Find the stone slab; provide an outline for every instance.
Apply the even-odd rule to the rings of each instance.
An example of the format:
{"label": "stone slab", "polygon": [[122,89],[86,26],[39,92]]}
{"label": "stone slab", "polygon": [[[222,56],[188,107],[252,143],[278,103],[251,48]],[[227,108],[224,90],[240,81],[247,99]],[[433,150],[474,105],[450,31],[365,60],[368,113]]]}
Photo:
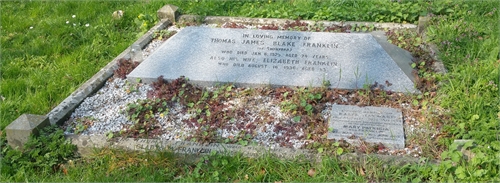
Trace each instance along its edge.
{"label": "stone slab", "polygon": [[380,84],[392,83],[384,89],[399,92],[417,92],[412,81],[370,33],[333,33],[264,30],[233,29],[198,27],[186,27],[168,40],[126,77],[132,82],[139,78],[146,83],[154,82],[160,75],[169,80],[173,80],[183,76],[187,77],[193,83],[205,86],[210,86],[220,83],[232,83],[238,86],[250,87],[265,86],[297,86],[314,87],[323,86],[324,81],[329,81],[331,88],[356,89],[362,88],[366,84],[372,84],[376,82]]}
{"label": "stone slab", "polygon": [[405,147],[402,113],[399,109],[380,107],[363,107],[343,105],[333,105],[330,113],[328,139],[338,139],[336,140],[344,139],[351,143],[357,143],[360,138],[367,142],[374,143],[381,143],[388,148],[393,149],[400,149]]}
{"label": "stone slab", "polygon": [[23,114],[11,123],[5,128],[7,137],[8,144],[13,148],[23,149],[24,145],[28,140],[31,135],[37,135],[39,130],[42,128],[51,125],[48,117],[43,115]]}

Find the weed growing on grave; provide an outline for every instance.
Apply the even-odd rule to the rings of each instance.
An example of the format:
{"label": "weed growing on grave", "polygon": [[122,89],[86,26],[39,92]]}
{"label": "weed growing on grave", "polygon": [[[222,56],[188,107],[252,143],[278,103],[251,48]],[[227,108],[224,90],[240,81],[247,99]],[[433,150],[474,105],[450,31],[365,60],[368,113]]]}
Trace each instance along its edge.
{"label": "weed growing on grave", "polygon": [[[292,90],[288,91],[283,87],[274,95],[280,100],[282,100],[281,105],[282,111],[289,112],[293,115],[299,116],[303,115],[307,115],[312,116],[313,112],[317,113],[320,109],[315,108],[323,96],[325,88],[318,89],[301,87],[296,90]],[[294,122],[299,122],[301,118],[295,118]]]}
{"label": "weed growing on grave", "polygon": [[[357,24],[351,25],[343,25],[343,22],[339,25],[334,24],[327,26],[321,23],[316,23],[312,25],[308,23],[304,22],[299,19],[295,19],[297,20],[291,22],[287,20],[284,25],[281,26],[272,24],[270,25],[263,25],[258,28],[264,30],[281,30],[300,31],[323,32],[337,32],[341,33],[362,32],[366,32],[373,31],[377,30],[373,24],[369,25],[361,25]],[[233,26],[231,28],[238,28]],[[234,24],[236,23],[231,23]]]}
{"label": "weed growing on grave", "polygon": [[[38,136],[30,136],[27,143],[24,146],[24,150],[13,149],[9,146],[5,146],[6,142],[2,142],[1,161],[1,171],[2,176],[22,177],[27,171],[48,172],[54,173],[59,172],[65,172],[66,170],[63,164],[70,159],[75,157],[76,146],[67,141],[64,136],[63,130],[59,129],[59,127],[53,125],[41,129]],[[18,182],[22,180],[14,180]]]}
{"label": "weed growing on grave", "polygon": [[139,62],[133,62],[129,59],[126,59],[122,58],[118,60],[118,68],[114,70],[114,77],[117,78],[125,79],[127,75],[135,69],[139,64]]}
{"label": "weed growing on grave", "polygon": [[161,132],[158,122],[155,117],[155,114],[159,112],[162,113],[168,112],[168,110],[166,102],[159,99],[154,100],[140,100],[133,103],[128,104],[125,112],[128,120],[132,121],[134,124],[128,127],[126,131],[120,132],[122,136],[123,135],[134,137],[153,137],[157,135]]}
{"label": "weed growing on grave", "polygon": [[[325,87],[319,88],[307,88],[303,87],[294,89],[286,87],[274,88],[258,88],[252,89],[236,88],[232,85],[223,85],[211,88],[201,88],[191,85],[188,80],[182,77],[170,82],[165,81],[161,76],[156,83],[152,84],[154,89],[147,94],[149,99],[128,105],[127,112],[129,120],[134,121],[134,130],[125,130],[139,132],[136,134],[154,134],[158,135],[161,130],[144,126],[157,124],[156,116],[168,114],[169,109],[175,103],[180,104],[185,112],[190,114],[191,118],[182,120],[189,127],[197,129],[194,134],[186,139],[201,142],[212,142],[235,143],[247,145],[253,142],[258,126],[270,123],[274,119],[265,111],[261,111],[262,118],[256,119],[251,123],[246,123],[250,120],[244,106],[258,104],[258,101],[249,101],[256,97],[271,96],[283,112],[291,116],[288,120],[292,123],[278,123],[273,125],[274,132],[284,134],[275,138],[275,142],[284,147],[292,147],[291,138],[309,140],[316,143],[305,144],[305,148],[311,148],[323,152],[338,154],[355,151],[366,153],[387,153],[387,149],[379,144],[369,144],[359,147],[335,144],[335,140],[326,140],[327,123],[321,113],[325,108],[327,103],[336,103],[342,105],[375,106],[385,106],[399,108],[406,103],[411,105],[409,109],[403,109],[403,114],[418,117],[426,114],[416,114],[411,111],[429,107],[428,100],[429,92],[417,97],[418,101],[412,106],[412,97],[384,90],[385,85],[376,83],[363,89],[350,91],[346,90],[330,89]],[[224,138],[220,136],[220,130],[238,129],[239,133],[233,134]],[[234,102],[235,98],[245,105],[228,108],[229,100]],[[435,154],[440,152],[432,149],[432,152],[424,152],[424,154]],[[148,129],[159,130],[154,133],[149,133]],[[406,123],[413,123],[409,119],[405,119]],[[436,119],[436,117],[425,117],[429,119]],[[442,115],[438,117],[445,119]]]}
{"label": "weed growing on grave", "polygon": [[427,45],[422,38],[413,31],[405,30],[390,30],[386,32],[389,42],[411,52],[414,58],[413,62],[411,66],[415,69],[413,73],[417,84],[417,89],[423,92],[435,92],[437,89],[437,84],[440,80],[439,75],[435,73],[432,67],[435,61],[426,49]]}
{"label": "weed growing on grave", "polygon": [[246,28],[244,25],[232,22],[226,22],[228,23],[224,23],[224,24],[220,26],[223,28],[236,28],[241,29]]}
{"label": "weed growing on grave", "polygon": [[168,39],[169,38],[177,33],[176,31],[162,30],[158,30],[153,32],[153,39],[164,40]]}
{"label": "weed growing on grave", "polygon": [[85,116],[85,117],[78,118],[70,121],[75,121],[73,122],[67,122],[71,124],[67,125],[65,131],[71,133],[78,134],[84,131],[90,126],[92,126],[95,120],[93,117],[89,116]]}

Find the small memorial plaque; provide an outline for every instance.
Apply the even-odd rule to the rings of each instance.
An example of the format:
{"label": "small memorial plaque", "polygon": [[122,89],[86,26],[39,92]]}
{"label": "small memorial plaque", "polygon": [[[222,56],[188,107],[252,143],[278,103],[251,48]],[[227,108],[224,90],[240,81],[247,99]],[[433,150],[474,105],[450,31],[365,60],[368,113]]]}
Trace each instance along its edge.
{"label": "small memorial plaque", "polygon": [[[356,89],[362,88],[366,84],[378,83],[387,85],[383,89],[399,92],[417,92],[412,81],[370,33],[336,33],[235,29],[196,27],[186,27],[168,40],[126,77],[133,82],[138,78],[147,83],[153,82],[160,76],[164,76],[164,79],[173,80],[181,76],[189,78],[192,83],[208,86],[220,83],[232,83],[238,86],[250,87],[261,86],[294,86],[317,87],[329,83],[331,88]],[[408,63],[405,67],[412,68]]]}
{"label": "small memorial plaque", "polygon": [[397,149],[404,148],[404,135],[402,113],[399,109],[380,107],[363,107],[343,105],[333,105],[329,122],[329,126],[328,139],[338,139],[336,140],[344,139],[350,142],[356,142],[360,138],[367,142],[374,143],[381,143],[385,146],[392,149]]}

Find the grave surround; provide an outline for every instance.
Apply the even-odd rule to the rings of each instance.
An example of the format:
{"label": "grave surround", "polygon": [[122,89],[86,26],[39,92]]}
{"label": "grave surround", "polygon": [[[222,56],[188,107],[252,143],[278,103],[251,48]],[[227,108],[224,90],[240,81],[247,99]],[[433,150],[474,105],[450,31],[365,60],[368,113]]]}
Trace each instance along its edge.
{"label": "grave surround", "polygon": [[[233,29],[199,27],[186,27],[168,40],[126,77],[132,82],[136,82],[138,78],[147,83],[155,82],[160,75],[169,81],[174,80],[182,76],[189,78],[191,82],[203,86],[210,86],[221,83],[232,83],[238,86],[248,87],[269,86],[291,86],[318,87],[323,86],[327,80],[331,88],[352,89],[359,89],[374,83],[385,84],[384,89],[399,92],[419,92],[415,88],[410,74],[404,72],[371,34],[365,33],[332,33],[263,30]],[[408,63],[406,67],[411,68]]]}

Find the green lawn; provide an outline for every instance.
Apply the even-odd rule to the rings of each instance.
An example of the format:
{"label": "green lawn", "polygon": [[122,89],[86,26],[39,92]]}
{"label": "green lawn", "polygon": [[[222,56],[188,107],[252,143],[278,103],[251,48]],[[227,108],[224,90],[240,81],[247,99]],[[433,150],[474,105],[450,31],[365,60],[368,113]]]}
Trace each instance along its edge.
{"label": "green lawn", "polygon": [[[500,63],[499,22],[500,2],[494,1],[441,0],[437,1],[422,0],[394,2],[388,0],[356,1],[334,0],[330,1],[308,0],[294,0],[286,1],[274,0],[240,1],[206,0],[146,1],[67,1],[55,2],[33,1],[15,1],[1,2],[1,39],[0,128],[2,132],[2,158],[1,177],[3,181],[173,181],[360,181],[499,181],[500,151],[500,130],[499,67]],[[410,164],[402,166],[388,165],[376,159],[368,159],[357,163],[347,162],[325,156],[321,163],[282,160],[271,157],[254,159],[239,156],[229,157],[217,154],[204,157],[197,163],[188,163],[167,152],[156,154],[129,153],[106,149],[96,152],[93,158],[77,159],[58,167],[56,171],[41,165],[56,161],[55,165],[66,160],[54,158],[47,154],[27,153],[22,154],[5,146],[5,127],[23,113],[46,114],[82,84],[156,23],[156,11],[167,2],[179,6],[182,13],[209,16],[236,16],[345,21],[370,21],[415,23],[420,15],[433,14],[424,42],[435,44],[439,50],[439,55],[449,72],[443,76],[426,71],[418,74],[423,78],[435,78],[441,82],[435,97],[428,101],[449,115],[451,119],[442,119],[443,138],[439,143],[449,149],[436,158],[442,161],[439,165],[419,164]],[[475,154],[468,162],[462,158],[463,154],[456,149],[453,139],[472,139],[474,143],[466,149]],[[113,19],[111,15],[115,10],[125,11],[123,19]],[[23,165],[13,170],[14,164]],[[63,152],[53,147],[54,152]],[[51,148],[42,146],[34,149]]]}

